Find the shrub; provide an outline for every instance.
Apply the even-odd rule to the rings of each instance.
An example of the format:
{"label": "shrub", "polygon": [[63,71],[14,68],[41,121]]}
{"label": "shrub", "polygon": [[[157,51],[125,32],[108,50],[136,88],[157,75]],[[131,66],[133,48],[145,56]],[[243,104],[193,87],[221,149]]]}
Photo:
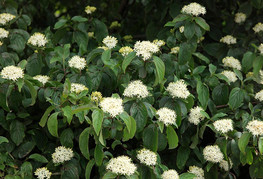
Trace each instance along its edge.
{"label": "shrub", "polygon": [[242,1],[214,1],[208,0],[197,3],[175,1],[136,0],[110,1],[95,1],[88,4],[78,0],[48,1],[5,0],[0,3],[0,64],[1,68],[0,77],[0,176],[6,179],[35,178],[130,178],[178,178],[182,179],[199,178],[237,178],[244,177],[263,178],[262,158],[263,148],[262,93],[261,89],[263,82],[263,32],[262,15],[263,1],[258,0]]}

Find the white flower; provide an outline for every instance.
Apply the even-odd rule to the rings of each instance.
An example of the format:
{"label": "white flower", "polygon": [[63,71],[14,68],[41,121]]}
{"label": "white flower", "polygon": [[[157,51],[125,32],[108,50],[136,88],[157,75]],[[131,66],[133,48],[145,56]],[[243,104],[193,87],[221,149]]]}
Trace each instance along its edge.
{"label": "white flower", "polygon": [[146,84],[145,86],[140,80],[137,80],[135,81],[130,82],[126,88],[125,89],[123,95],[127,97],[132,97],[130,98],[134,97],[141,98],[146,98],[149,94]]}
{"label": "white flower", "polygon": [[73,157],[74,155],[72,149],[64,147],[65,146],[60,146],[56,148],[54,154],[53,152],[52,157],[53,163],[57,164],[62,163],[64,163],[66,161],[70,161]]}
{"label": "white flower", "polygon": [[174,54],[178,54],[180,49],[180,47],[173,47],[172,49],[171,47],[171,52],[169,53]]}
{"label": "white flower", "polygon": [[[232,168],[233,164],[232,160],[229,158],[229,162],[229,163],[228,162],[228,161],[224,160],[223,160],[219,163],[219,167],[225,170],[226,171],[228,171]],[[230,163],[230,166],[229,168],[229,164]]]}
{"label": "white flower", "polygon": [[160,47],[165,45],[165,42],[162,40],[155,39],[153,42],[155,44],[160,48]]}
{"label": "white flower", "polygon": [[259,47],[258,48],[258,49],[263,56],[263,43],[261,43]]}
{"label": "white flower", "polygon": [[96,92],[92,92],[91,97],[91,101],[92,101],[97,103],[101,101],[102,97],[102,96],[101,92],[95,91]]}
{"label": "white flower", "polygon": [[121,55],[125,57],[126,56],[131,52],[134,50],[130,47],[128,46],[124,46],[126,47],[123,47],[119,49],[119,53],[123,54]]}
{"label": "white flower", "polygon": [[240,13],[236,13],[235,16],[235,22],[239,24],[243,23],[246,19],[246,14],[242,13],[238,12]]}
{"label": "white flower", "polygon": [[227,77],[229,81],[229,82],[233,82],[237,81],[237,78],[235,73],[231,71],[225,70],[222,72],[221,73],[221,74]]}
{"label": "white flower", "polygon": [[197,176],[192,179],[205,179],[204,176],[204,170],[202,168],[195,166],[190,166],[188,172],[191,173],[195,174]]}
{"label": "white flower", "polygon": [[263,90],[259,91],[261,92],[256,93],[255,98],[256,99],[262,102],[263,100]]}
{"label": "white flower", "polygon": [[152,166],[156,165],[157,159],[157,154],[149,150],[144,148],[145,149],[142,149],[138,152],[137,157],[140,161],[142,163],[148,166]]}
{"label": "white flower", "polygon": [[259,32],[263,31],[263,24],[260,22],[254,26],[253,29],[255,33],[259,33]]}
{"label": "white flower", "polygon": [[118,98],[110,97],[106,97],[105,99],[104,97],[100,103],[100,106],[105,113],[108,113],[112,116],[110,117],[115,117],[123,112],[124,110],[122,102],[122,99]]}
{"label": "white flower", "polygon": [[159,121],[164,123],[166,126],[174,124],[176,121],[176,115],[175,111],[172,110],[165,107],[164,107],[160,109],[155,113],[158,115],[158,119]]}
{"label": "white flower", "polygon": [[118,41],[117,38],[116,38],[112,36],[108,36],[104,38],[103,41],[104,45],[110,49],[114,48],[116,45]]}
{"label": "white flower", "polygon": [[203,110],[201,107],[197,106],[196,107],[191,109],[190,112],[188,120],[189,122],[195,125],[198,125],[205,117],[201,114],[201,110],[202,112]]}
{"label": "white flower", "polygon": [[13,15],[8,13],[1,13],[0,16],[0,24],[5,25],[7,25],[5,24],[13,20],[16,16]]}
{"label": "white flower", "polygon": [[187,86],[184,81],[185,80],[177,80],[179,81],[169,83],[168,87],[167,87],[166,91],[168,91],[173,98],[181,98],[186,99],[190,94],[190,93],[187,88]]}
{"label": "white flower", "polygon": [[85,85],[76,83],[71,83],[71,87],[70,92],[75,93],[79,93],[85,90],[89,90],[88,89]]}
{"label": "white flower", "polygon": [[161,174],[162,179],[179,179],[179,176],[176,170],[170,169],[171,170],[164,171],[162,175]]}
{"label": "white flower", "polygon": [[50,179],[50,178],[52,174],[46,167],[41,167],[43,168],[38,168],[34,173],[37,177],[39,179]]}
{"label": "white flower", "polygon": [[239,70],[241,70],[241,65],[238,59],[235,58],[231,56],[228,56],[224,58],[223,59],[222,61],[225,67],[229,67]]}
{"label": "white flower", "polygon": [[252,132],[252,135],[257,136],[262,135],[263,133],[263,122],[261,121],[255,120],[251,120],[253,121],[249,121],[247,126],[246,127],[251,134]]}
{"label": "white flower", "polygon": [[202,15],[206,14],[206,8],[195,2],[191,3],[189,5],[185,5],[182,9],[181,12],[187,14],[195,16],[200,16],[198,15],[204,14]]}
{"label": "white flower", "polygon": [[215,127],[216,131],[223,133],[226,133],[233,130],[233,121],[230,119],[220,119],[222,120],[218,120],[213,123],[214,127]]}
{"label": "white flower", "polygon": [[85,11],[87,14],[91,14],[96,11],[96,7],[92,6],[86,6]]}
{"label": "white flower", "polygon": [[231,44],[236,44],[237,43],[236,38],[230,35],[227,35],[223,37],[220,39],[220,42],[230,45]]}
{"label": "white flower", "polygon": [[110,160],[106,167],[107,170],[109,170],[114,173],[120,175],[125,175],[129,176],[134,174],[136,171],[137,167],[132,163],[131,159],[127,156],[118,156],[120,157],[113,158]]}
{"label": "white flower", "polygon": [[204,159],[210,162],[215,163],[221,162],[224,158],[223,154],[218,146],[219,145],[208,145],[210,146],[206,146],[203,151]]}
{"label": "white flower", "polygon": [[184,32],[184,26],[180,26],[179,28],[179,32],[182,33]]}
{"label": "white flower", "polygon": [[37,80],[43,84],[44,86],[45,84],[46,83],[47,83],[50,78],[48,76],[44,75],[38,75],[32,78],[36,80]]}
{"label": "white flower", "polygon": [[7,38],[9,34],[10,33],[6,30],[2,28],[0,28],[0,39],[5,38]]}
{"label": "white flower", "polygon": [[47,41],[47,40],[44,34],[37,32],[35,33],[31,36],[30,37],[28,40],[28,44],[30,44],[37,47],[44,47],[46,45]]}
{"label": "white flower", "polygon": [[155,44],[150,42],[151,41],[141,41],[143,42],[137,41],[134,46],[134,51],[135,51],[137,56],[142,56],[144,61],[145,61],[151,58],[153,53],[157,53],[159,51],[159,47]]}
{"label": "white flower", "polygon": [[74,68],[81,70],[82,70],[84,69],[86,65],[86,61],[85,58],[80,58],[82,57],[75,55],[77,56],[74,56],[68,61],[69,65],[69,67]]}
{"label": "white flower", "polygon": [[4,67],[1,72],[1,74],[2,78],[14,81],[16,81],[20,78],[23,78],[24,76],[24,72],[22,68],[11,65],[11,66]]}

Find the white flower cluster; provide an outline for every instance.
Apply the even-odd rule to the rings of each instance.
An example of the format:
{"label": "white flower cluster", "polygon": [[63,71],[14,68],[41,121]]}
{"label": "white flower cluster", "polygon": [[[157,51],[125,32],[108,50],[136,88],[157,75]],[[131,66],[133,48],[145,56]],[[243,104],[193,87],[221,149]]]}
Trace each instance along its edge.
{"label": "white flower cluster", "polygon": [[124,110],[122,102],[122,99],[118,98],[110,97],[105,97],[107,98],[103,98],[99,105],[100,105],[100,106],[105,113],[108,113],[112,116],[110,117],[115,117],[123,112]]}
{"label": "white flower cluster", "polygon": [[82,70],[84,69],[86,65],[86,61],[85,58],[80,58],[82,57],[76,55],[74,56],[68,61],[69,65],[69,67],[74,68],[81,70]]}
{"label": "white flower cluster", "polygon": [[206,146],[203,151],[204,159],[208,161],[213,163],[217,163],[221,162],[224,158],[223,154],[218,146],[219,145],[208,145],[210,146]]}
{"label": "white flower cluster", "polygon": [[263,44],[262,42],[258,48],[258,49],[262,55],[263,53]]}
{"label": "white flower cluster", "polygon": [[159,47],[155,44],[150,42],[151,41],[137,41],[134,46],[134,51],[135,51],[137,56],[142,56],[144,61],[145,61],[151,58],[153,53],[157,53],[159,51]]}
{"label": "white flower cluster", "polygon": [[201,110],[202,112],[203,110],[201,107],[197,106],[193,108],[190,110],[190,112],[188,120],[189,122],[195,125],[198,125],[205,117],[201,114]]}
{"label": "white flower cluster", "polygon": [[4,67],[1,72],[1,76],[2,78],[14,81],[16,81],[20,78],[23,78],[24,76],[24,72],[22,68],[11,65],[11,66]]}
{"label": "white flower cluster", "polygon": [[[219,163],[219,167],[225,170],[226,171],[228,171],[232,168],[233,164],[232,160],[229,158],[229,164],[228,161],[224,160],[223,160]],[[230,163],[230,167],[229,165]]]}
{"label": "white flower cluster", "polygon": [[43,84],[44,85],[47,83],[50,78],[48,76],[44,75],[36,75],[38,76],[34,76],[33,79],[37,80]]}
{"label": "white flower cluster", "polygon": [[249,121],[247,126],[246,127],[251,134],[252,132],[252,135],[257,136],[259,136],[263,134],[263,121],[253,120],[251,121]]}
{"label": "white flower cluster", "polygon": [[123,54],[121,55],[125,57],[126,56],[131,52],[134,50],[130,47],[128,46],[124,46],[126,47],[123,47],[119,49],[119,53]]}
{"label": "white flower cluster", "polygon": [[158,115],[158,119],[159,121],[164,123],[166,126],[174,124],[176,122],[176,118],[177,116],[175,112],[175,111],[172,110],[165,107],[164,107],[160,109],[155,113]]}
{"label": "white flower cluster", "polygon": [[146,98],[149,94],[146,84],[145,86],[140,80],[138,80],[130,82],[126,88],[125,89],[123,94],[124,96],[132,98],[133,97],[142,98]]}
{"label": "white flower cluster", "polygon": [[88,89],[85,85],[76,83],[71,83],[71,87],[70,92],[74,93],[78,93],[77,94],[85,90],[89,90]]}
{"label": "white flower cluster", "polygon": [[135,165],[135,164],[132,163],[131,158],[130,158],[127,156],[118,156],[120,157],[113,158],[110,160],[106,167],[107,170],[109,170],[114,173],[120,175],[125,175],[129,176],[134,174],[136,172],[137,168]]}
{"label": "white flower cluster", "polygon": [[224,66],[227,67],[233,68],[239,70],[241,70],[241,65],[239,60],[231,56],[226,56],[228,57],[223,58],[222,63],[223,61]]}
{"label": "white flower cluster", "polygon": [[148,166],[152,166],[156,165],[157,159],[157,154],[147,149],[144,148],[142,149],[138,152],[137,157],[140,161],[142,163]]}
{"label": "white flower cluster", "polygon": [[190,94],[190,93],[187,88],[187,86],[184,81],[185,80],[177,80],[179,81],[169,83],[167,89],[166,89],[170,94],[173,98],[181,98],[186,99]]}
{"label": "white flower cluster", "polygon": [[38,168],[34,173],[37,177],[39,179],[50,179],[52,174],[46,167],[41,167],[43,168]]}
{"label": "white flower cluster", "polygon": [[102,97],[102,96],[101,92],[95,91],[96,92],[92,92],[91,97],[91,101],[92,101],[97,103],[101,101]]}
{"label": "white flower cluster", "polygon": [[6,30],[2,28],[0,28],[0,39],[7,38],[9,34],[10,33]]}
{"label": "white flower cluster", "polygon": [[160,47],[165,45],[165,42],[162,40],[155,39],[153,42],[155,44],[160,48]]}
{"label": "white flower cluster", "polygon": [[16,16],[13,15],[8,13],[1,13],[0,16],[0,23],[1,25],[5,25],[9,22],[13,20]]}
{"label": "white flower cluster", "polygon": [[253,29],[255,33],[259,33],[259,32],[263,31],[263,24],[260,22],[254,26]]}
{"label": "white flower cluster", "polygon": [[184,26],[180,26],[179,28],[179,32],[182,33],[184,32]]}
{"label": "white flower cluster", "polygon": [[256,93],[255,98],[256,99],[262,102],[263,100],[263,90],[259,91],[261,92]]}
{"label": "white flower cluster", "polygon": [[220,42],[230,45],[231,44],[236,44],[237,43],[236,38],[230,35],[227,35],[223,37],[220,39]]}
{"label": "white flower cluster", "polygon": [[236,13],[235,15],[235,19],[234,19],[236,23],[240,24],[244,22],[246,19],[246,14],[242,13],[238,12],[240,13]]}
{"label": "white flower cluster", "polygon": [[96,11],[96,7],[92,6],[86,6],[85,11],[87,14],[91,14]]}
{"label": "white flower cluster", "polygon": [[190,166],[188,172],[191,173],[195,174],[197,176],[192,179],[205,179],[204,176],[204,170],[202,168],[195,166]]}
{"label": "white flower cluster", "polygon": [[229,81],[229,82],[233,82],[237,81],[237,78],[235,73],[231,71],[225,70],[222,72],[221,73],[221,74],[227,77]]}
{"label": "white flower cluster", "polygon": [[191,3],[189,5],[185,5],[182,9],[181,12],[187,14],[195,16],[200,16],[198,15],[204,14],[202,15],[206,14],[206,8],[195,2]]}
{"label": "white flower cluster", "polygon": [[215,127],[216,131],[220,132],[224,134],[228,132],[233,130],[233,121],[230,119],[220,119],[222,120],[218,120],[213,123],[214,127]]}
{"label": "white flower cluster", "polygon": [[171,170],[164,171],[162,175],[161,174],[162,179],[179,179],[179,176],[176,170],[170,169]]}
{"label": "white flower cluster", "polygon": [[171,47],[171,52],[169,53],[174,54],[178,54],[180,49],[180,47],[173,47],[172,49]]}
{"label": "white flower cluster", "polygon": [[46,45],[47,41],[47,40],[44,34],[37,32],[35,33],[31,36],[30,37],[28,40],[28,44],[30,44],[37,47],[44,47]]}
{"label": "white flower cluster", "polygon": [[103,41],[104,45],[110,49],[114,48],[118,42],[117,38],[116,38],[112,36],[108,36],[104,38]]}
{"label": "white flower cluster", "polygon": [[64,163],[66,161],[70,161],[73,157],[74,155],[72,149],[64,147],[65,146],[60,146],[56,148],[54,154],[53,152],[52,157],[53,163],[57,164],[62,163]]}

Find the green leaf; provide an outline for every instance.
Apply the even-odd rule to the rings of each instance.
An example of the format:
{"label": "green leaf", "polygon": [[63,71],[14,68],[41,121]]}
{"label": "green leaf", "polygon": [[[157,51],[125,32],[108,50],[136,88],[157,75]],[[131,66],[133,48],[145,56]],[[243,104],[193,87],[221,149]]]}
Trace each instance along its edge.
{"label": "green leaf", "polygon": [[111,50],[109,49],[107,50],[105,50],[102,54],[101,58],[103,62],[105,65],[109,65],[111,56]]}
{"label": "green leaf", "polygon": [[123,120],[127,127],[129,133],[131,130],[131,124],[132,126],[131,122],[130,117],[127,112],[124,111],[124,112],[119,115],[122,120]]}
{"label": "green leaf", "polygon": [[180,48],[179,52],[178,61],[180,65],[183,65],[190,61],[190,60],[192,57],[192,53],[195,51],[196,45],[190,43],[184,42],[180,44]]}
{"label": "green leaf", "polygon": [[256,54],[253,53],[249,51],[247,52],[243,55],[242,62],[242,71],[245,73],[247,73],[253,66],[254,59],[256,58]]}
{"label": "green leaf", "polygon": [[193,22],[189,21],[187,22],[186,23],[184,27],[184,34],[187,39],[191,39],[195,34],[195,24]]}
{"label": "green leaf", "polygon": [[258,143],[258,147],[261,155],[263,154],[263,137],[259,137]]}
{"label": "green leaf", "polygon": [[180,175],[179,178],[180,179],[193,179],[197,176],[195,174],[191,173],[184,173]]}
{"label": "green leaf", "polygon": [[32,84],[32,83],[27,80],[24,79],[24,81],[26,85],[29,89],[31,96],[31,106],[35,104],[37,95],[37,91]]}
{"label": "green leaf", "polygon": [[143,130],[147,123],[147,119],[148,115],[146,106],[141,102],[137,103],[133,103],[132,107],[131,105],[130,113],[135,120],[136,122],[136,126],[137,132],[141,132]]}
{"label": "green leaf", "polygon": [[207,31],[210,31],[210,27],[203,18],[199,17],[195,17],[194,19],[197,24],[202,28]]}
{"label": "green leaf", "polygon": [[134,52],[129,53],[127,56],[126,55],[122,63],[122,69],[125,74],[126,69],[131,62],[136,56],[136,53]]}
{"label": "green leaf", "polygon": [[79,22],[84,22],[88,21],[88,19],[81,16],[74,16],[73,18],[72,16],[72,21]]}
{"label": "green leaf", "polygon": [[85,172],[85,177],[86,179],[90,179],[91,172],[94,165],[95,164],[95,160],[93,159],[89,161],[86,167]]}
{"label": "green leaf", "polygon": [[48,163],[48,160],[43,156],[39,154],[31,154],[29,157],[29,159],[31,159],[41,163]]}
{"label": "green leaf", "polygon": [[9,143],[9,141],[6,137],[0,136],[0,144],[5,143]]}
{"label": "green leaf", "polygon": [[100,109],[95,109],[92,114],[92,121],[93,127],[95,131],[95,132],[97,135],[98,136],[101,129],[104,115],[103,111]]}
{"label": "green leaf", "polygon": [[218,105],[223,105],[228,103],[229,97],[229,90],[228,86],[224,84],[221,84],[217,86],[213,89],[212,94],[212,99],[213,99],[215,104]]}
{"label": "green leaf", "polygon": [[103,179],[115,179],[118,175],[114,173],[110,172],[107,172],[107,174],[106,172],[102,178]]}
{"label": "green leaf", "polygon": [[201,81],[198,81],[197,85],[197,89],[198,99],[201,104],[202,107],[205,111],[206,109],[208,104],[209,94],[209,89],[204,85],[203,84]]}
{"label": "green leaf", "polygon": [[243,90],[237,87],[233,89],[232,89],[229,97],[229,101],[228,103],[231,109],[233,109],[233,110],[238,108],[242,103],[244,99],[244,94]]}
{"label": "green leaf", "polygon": [[103,161],[104,155],[103,149],[102,145],[98,144],[97,144],[95,148],[94,155],[95,160],[96,164],[96,165],[101,166]]}
{"label": "green leaf", "polygon": [[59,113],[60,112],[55,112],[57,113],[54,113],[48,118],[47,125],[49,131],[52,136],[57,137],[58,137],[58,123],[57,116]]}
{"label": "green leaf", "polygon": [[201,60],[207,63],[208,65],[210,62],[210,61],[207,57],[202,54],[198,52],[192,54]]}
{"label": "green leaf", "polygon": [[187,147],[180,146],[177,153],[176,163],[179,169],[184,169],[182,168],[186,166],[185,165],[189,157],[190,153],[190,149],[191,148]]}
{"label": "green leaf", "polygon": [[54,26],[54,29],[58,29],[64,26],[67,22],[67,20],[65,19],[61,19],[57,22],[56,23]]}
{"label": "green leaf", "polygon": [[253,162],[251,166],[249,168],[249,173],[251,178],[263,178],[263,161],[259,158],[261,157],[257,157]]}
{"label": "green leaf", "polygon": [[68,124],[70,124],[72,120],[73,115],[72,110],[70,106],[65,106],[63,109],[62,107],[63,115],[66,116]]}
{"label": "green leaf", "polygon": [[179,140],[177,135],[175,131],[172,126],[169,125],[167,128],[166,133],[167,133],[167,137],[169,146],[169,149],[173,149],[177,147],[178,145]]}
{"label": "green leaf", "polygon": [[85,128],[87,129],[83,130],[79,137],[79,147],[81,152],[85,158],[89,160],[90,159],[89,148],[89,140],[90,128]]}
{"label": "green leaf", "polygon": [[12,141],[18,146],[20,144],[21,144],[25,136],[25,132],[26,128],[23,123],[17,120],[14,120],[10,125],[10,133]]}
{"label": "green leaf", "polygon": [[190,18],[190,16],[185,14],[180,14],[174,18],[172,22],[168,22],[168,23],[164,25],[166,26],[173,26],[178,22],[183,21],[189,18]]}
{"label": "green leaf", "polygon": [[193,74],[196,75],[201,73],[205,70],[206,66],[200,66],[196,67],[193,71]]}
{"label": "green leaf", "polygon": [[157,152],[158,146],[158,131],[157,127],[153,124],[150,125],[146,128],[145,129],[143,132],[143,143],[145,147],[150,149],[155,152]]}
{"label": "green leaf", "polygon": [[247,145],[248,145],[250,137],[251,137],[251,134],[247,132],[244,132],[241,136],[239,140],[238,141],[238,146],[241,152],[244,153],[245,153]]}
{"label": "green leaf", "polygon": [[263,56],[259,55],[261,56],[256,57],[253,63],[253,72],[255,76],[258,76],[259,72],[262,68],[263,64]]}
{"label": "green leaf", "polygon": [[66,128],[68,129],[64,129],[62,132],[60,136],[60,141],[61,145],[64,145],[62,146],[73,148],[73,144],[74,134],[72,130],[70,129],[72,128]]}
{"label": "green leaf", "polygon": [[[158,57],[157,56],[153,56],[153,61],[155,65],[156,69],[156,79],[159,79],[155,81],[158,81],[159,84],[162,84],[164,82],[165,68],[164,62]],[[156,83],[155,85],[157,85]]]}
{"label": "green leaf", "polygon": [[95,30],[94,29],[96,40],[97,38],[97,41],[101,42],[103,39],[104,38],[108,35],[108,32],[107,27],[104,23],[97,19],[95,19],[94,18],[93,23]]}
{"label": "green leaf", "polygon": [[93,105],[95,104],[90,103],[85,105],[80,106],[73,110],[72,111],[73,114],[76,114],[83,111],[87,111],[93,109],[97,109],[97,106]]}
{"label": "green leaf", "polygon": [[130,129],[130,130],[129,132],[127,125],[124,129],[123,134],[123,141],[128,141],[128,140],[133,138],[136,132],[136,122],[133,117],[131,117],[130,115],[129,120],[131,124]]}
{"label": "green leaf", "polygon": [[47,108],[39,123],[40,126],[43,127],[44,127],[47,121],[49,114],[50,116],[51,111],[52,111],[56,108],[53,106],[51,106]]}

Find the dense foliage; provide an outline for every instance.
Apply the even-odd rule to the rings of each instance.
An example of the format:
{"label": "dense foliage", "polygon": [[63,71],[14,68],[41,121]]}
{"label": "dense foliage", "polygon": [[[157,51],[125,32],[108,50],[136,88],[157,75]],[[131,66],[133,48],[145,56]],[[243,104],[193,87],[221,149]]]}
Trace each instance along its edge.
{"label": "dense foliage", "polygon": [[196,1],[200,4],[177,0],[103,0],[99,1],[63,0],[0,0],[0,174],[0,178],[10,179],[51,178],[75,179],[80,178],[125,178],[134,179],[161,178],[165,179],[172,178],[189,179],[196,178],[263,178],[263,113],[262,109],[263,93],[261,88],[263,84],[263,0],[251,0],[247,1],[235,0],[210,0]]}

